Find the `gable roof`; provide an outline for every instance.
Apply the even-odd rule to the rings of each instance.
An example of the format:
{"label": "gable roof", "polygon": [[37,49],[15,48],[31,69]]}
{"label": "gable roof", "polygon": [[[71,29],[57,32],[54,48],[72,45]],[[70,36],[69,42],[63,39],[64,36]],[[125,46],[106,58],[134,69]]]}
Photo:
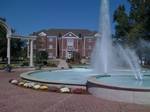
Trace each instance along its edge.
{"label": "gable roof", "polygon": [[93,36],[98,32],[94,31],[91,31],[87,29],[46,29],[48,30],[44,29],[36,32],[33,32],[32,36],[33,35],[37,35],[41,32],[43,32],[47,34],[47,36],[56,36],[60,37],[64,35],[69,32],[71,32],[77,36],[80,37],[89,36]]}
{"label": "gable roof", "polygon": [[68,37],[75,38],[80,38],[78,36],[71,32],[66,33],[64,36],[61,37],[66,38],[70,38]]}

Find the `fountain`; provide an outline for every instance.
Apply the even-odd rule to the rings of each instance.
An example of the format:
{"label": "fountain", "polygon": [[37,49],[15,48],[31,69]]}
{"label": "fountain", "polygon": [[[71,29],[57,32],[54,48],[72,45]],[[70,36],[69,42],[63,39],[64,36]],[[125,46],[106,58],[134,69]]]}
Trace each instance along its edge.
{"label": "fountain", "polygon": [[[100,34],[97,40],[95,48],[93,53],[92,56],[93,57],[92,60],[93,69],[99,74],[101,73],[108,74],[112,72],[117,69],[118,69],[118,67],[117,65],[121,66],[120,63],[121,63],[118,59],[118,57],[121,57],[121,60],[126,61],[126,62],[130,67],[132,70],[134,74],[136,79],[138,80],[142,80],[142,75],[140,72],[140,66],[138,62],[138,59],[134,51],[132,51],[128,48],[125,49],[120,45],[119,44],[113,45],[111,30],[111,26],[109,12],[109,1],[107,0],[102,0],[101,3],[100,25],[100,29],[99,34]],[[123,65],[122,68],[124,68]],[[123,61],[122,63],[124,63]],[[116,52],[117,51],[119,52]]]}
{"label": "fountain", "polygon": [[93,52],[92,55],[92,61],[91,61],[93,69],[81,68],[76,68],[64,70],[57,70],[37,71],[29,72],[21,74],[21,78],[26,79],[24,80],[32,81],[49,84],[53,84],[82,86],[86,86],[89,92],[93,95],[106,99],[116,101],[126,102],[140,104],[150,104],[150,72],[147,70],[142,71],[138,62],[138,58],[133,50],[128,48],[125,48],[118,44],[114,45],[112,40],[111,33],[111,24],[109,14],[109,0],[101,0],[101,11],[100,28],[99,35],[101,35],[97,37],[97,41]]}
{"label": "fountain", "polygon": [[[144,76],[139,64],[139,60],[134,51],[128,48],[124,48],[120,45],[119,44],[113,45],[113,43],[111,33],[111,27],[109,13],[109,0],[101,0],[100,29],[99,33],[100,35],[97,40],[95,48],[92,55],[92,66],[96,73],[100,75],[96,76],[93,76],[89,79],[87,84],[88,90],[90,93],[96,96],[110,100],[114,100],[117,101],[134,103],[143,104],[150,104],[149,97],[150,99],[150,82],[149,84],[150,79],[149,74],[148,74]],[[122,65],[129,65],[129,67],[125,66]],[[127,68],[132,68],[129,70],[125,68]]]}

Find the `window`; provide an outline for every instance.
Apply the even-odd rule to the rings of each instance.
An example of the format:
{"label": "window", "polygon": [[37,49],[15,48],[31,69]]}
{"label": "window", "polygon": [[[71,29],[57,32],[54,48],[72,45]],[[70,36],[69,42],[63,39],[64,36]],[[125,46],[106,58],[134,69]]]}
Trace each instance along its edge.
{"label": "window", "polygon": [[49,45],[49,49],[53,49],[53,45]]}
{"label": "window", "polygon": [[88,49],[92,49],[92,46],[88,46]]}
{"label": "window", "polygon": [[49,58],[53,58],[53,53],[49,53],[49,57],[48,55]]}
{"label": "window", "polygon": [[54,40],[51,38],[49,38],[49,42],[52,42]]}

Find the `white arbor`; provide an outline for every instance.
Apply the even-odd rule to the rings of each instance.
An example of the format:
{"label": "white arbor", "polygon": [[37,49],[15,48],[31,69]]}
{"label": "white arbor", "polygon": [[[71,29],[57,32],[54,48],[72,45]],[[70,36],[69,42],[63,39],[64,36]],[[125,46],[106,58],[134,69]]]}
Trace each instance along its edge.
{"label": "white arbor", "polygon": [[[7,45],[7,63],[10,64],[11,64],[11,56],[10,52],[11,48],[11,41],[10,43],[11,39],[12,38],[16,38],[28,40],[29,44],[28,42],[28,48],[30,48],[26,51],[29,52],[26,54],[29,54],[30,60],[30,67],[33,67],[34,66],[33,61],[33,42],[36,38],[36,36],[25,36],[27,37],[23,36],[13,35],[11,29],[7,23],[1,20],[0,21],[0,26],[3,26],[4,27],[6,31]],[[31,52],[28,51],[29,49],[30,51]]]}

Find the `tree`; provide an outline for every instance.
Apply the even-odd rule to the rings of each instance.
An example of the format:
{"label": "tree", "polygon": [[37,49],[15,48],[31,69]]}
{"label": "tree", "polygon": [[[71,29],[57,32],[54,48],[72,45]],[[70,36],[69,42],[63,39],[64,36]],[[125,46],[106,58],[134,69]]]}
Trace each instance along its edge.
{"label": "tree", "polygon": [[133,47],[137,47],[137,42],[141,39],[145,39],[150,41],[150,8],[150,4],[149,0],[128,0],[130,4],[130,11],[128,15],[127,14],[125,10],[125,7],[122,5],[119,6],[114,13],[114,19],[116,32],[115,33],[115,37],[122,39],[124,42],[124,43],[128,44],[128,45]]}
{"label": "tree", "polygon": [[43,65],[45,61],[46,62],[48,58],[48,53],[45,51],[38,51],[36,55],[36,59],[37,63],[41,63],[40,64],[42,63]]}
{"label": "tree", "polygon": [[116,38],[121,40],[125,42],[127,41],[127,36],[130,28],[128,27],[130,27],[129,24],[128,15],[126,14],[124,5],[120,5],[116,10],[114,13],[114,21],[116,25],[115,28],[116,29],[115,36]]}

